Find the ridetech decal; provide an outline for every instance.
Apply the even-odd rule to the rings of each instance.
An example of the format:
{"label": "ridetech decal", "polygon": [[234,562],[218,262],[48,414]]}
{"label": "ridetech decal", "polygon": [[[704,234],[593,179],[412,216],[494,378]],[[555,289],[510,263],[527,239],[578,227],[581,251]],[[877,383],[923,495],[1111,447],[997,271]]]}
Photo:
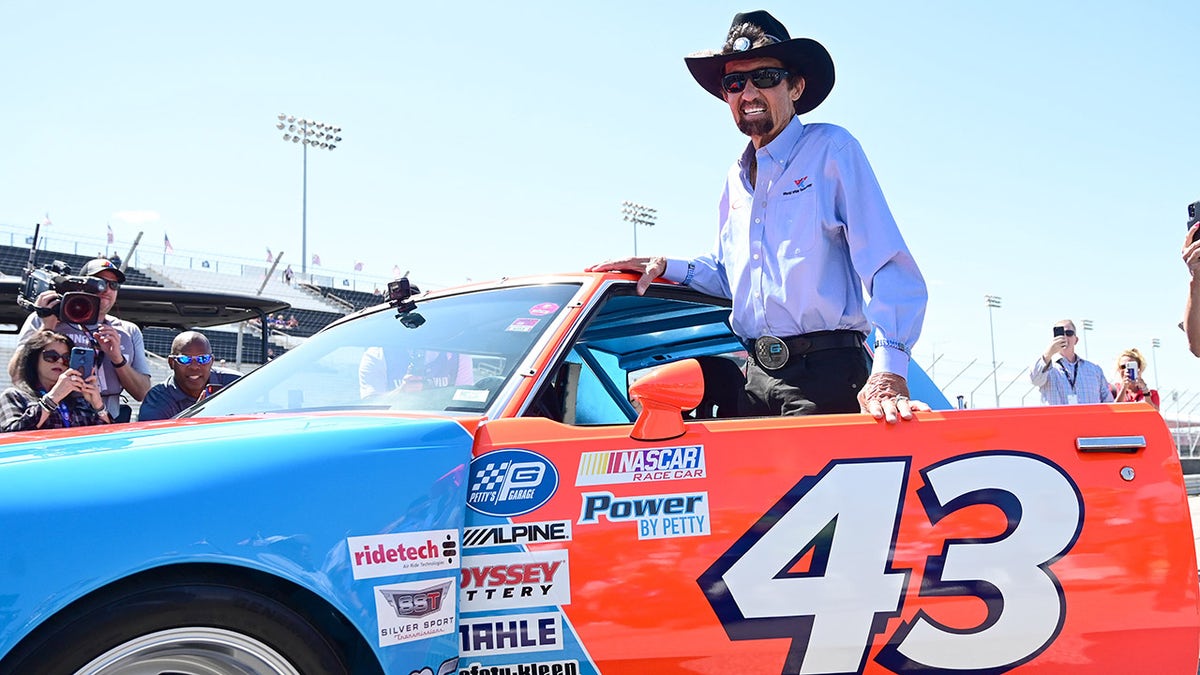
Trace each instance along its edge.
{"label": "ridetech decal", "polygon": [[[803,478],[696,580],[732,640],[787,639],[792,643],[781,672],[788,675],[862,672],[877,634],[888,629],[888,620],[900,615],[912,569],[893,566],[893,558],[904,543],[897,540],[911,458],[831,461],[819,475]],[[1068,473],[1045,459],[1028,453],[998,450],[954,457],[921,470],[924,485],[916,491],[931,526],[961,510],[987,505],[1002,512],[1006,527],[988,536],[948,539],[938,555],[927,557],[919,590],[922,597],[968,596],[978,598],[983,609],[973,625],[945,625],[922,609],[890,632],[874,661],[893,672],[1004,673],[1033,659],[1052,644],[1063,628],[1067,603],[1052,566],[1073,548],[1083,527],[1083,499]]]}
{"label": "ridetech decal", "polygon": [[576,486],[584,486],[701,478],[705,476],[704,446],[682,446],[661,448],[584,452],[581,457],[576,482]]}
{"label": "ridetech decal", "polygon": [[384,647],[429,637],[454,633],[457,599],[452,579],[433,579],[375,587],[376,608],[379,632],[379,646]]}
{"label": "ridetech decal", "polygon": [[570,583],[567,550],[549,550],[547,551],[508,553],[490,555],[468,556],[463,559],[460,583],[460,611],[464,613],[489,610],[538,607],[570,604]]}
{"label": "ridetech decal", "polygon": [[581,494],[582,507],[578,525],[599,523],[601,517],[613,522],[637,522],[639,539],[655,539],[706,535],[710,534],[710,525],[707,492],[641,496],[618,498],[609,492]]}
{"label": "ridetech decal", "polygon": [[464,548],[547,542],[563,542],[572,540],[571,521],[567,520],[504,524],[489,526],[465,527],[462,543]]}
{"label": "ridetech decal", "polygon": [[555,612],[460,619],[459,631],[460,641],[460,655],[479,656],[493,654],[507,654],[542,651],[563,650],[563,640],[561,615]]}
{"label": "ridetech decal", "polygon": [[346,538],[354,579],[363,579],[419,572],[436,571],[458,568],[458,530],[440,530],[419,532],[384,534]]}
{"label": "ridetech decal", "polygon": [[533,511],[549,501],[558,488],[559,475],[555,466],[539,454],[523,449],[506,449],[489,452],[473,459],[470,466],[470,480],[468,506],[479,513],[500,517],[508,517],[520,515]]}

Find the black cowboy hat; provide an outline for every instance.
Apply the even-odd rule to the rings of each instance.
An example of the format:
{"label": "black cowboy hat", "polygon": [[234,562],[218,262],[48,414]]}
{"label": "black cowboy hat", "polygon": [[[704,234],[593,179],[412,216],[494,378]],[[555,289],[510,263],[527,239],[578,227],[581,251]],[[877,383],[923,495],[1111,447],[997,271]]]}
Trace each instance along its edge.
{"label": "black cowboy hat", "polygon": [[817,41],[806,38],[791,39],[786,28],[765,10],[735,14],[724,47],[718,51],[699,52],[684,58],[692,75],[704,89],[724,101],[724,93],[721,84],[725,66],[730,61],[760,58],[776,58],[791,72],[805,77],[805,87],[801,96],[795,102],[795,114],[803,114],[816,108],[831,92],[835,79],[834,64],[827,50]]}

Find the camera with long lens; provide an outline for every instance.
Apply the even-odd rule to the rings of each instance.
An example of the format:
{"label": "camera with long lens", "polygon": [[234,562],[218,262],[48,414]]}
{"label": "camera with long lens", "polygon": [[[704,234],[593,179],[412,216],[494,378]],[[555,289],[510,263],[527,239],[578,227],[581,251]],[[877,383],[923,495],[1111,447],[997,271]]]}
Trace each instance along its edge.
{"label": "camera with long lens", "polygon": [[[71,267],[64,262],[56,260],[40,268],[26,268],[24,281],[17,300],[19,306],[36,312],[43,317],[52,315],[63,321],[83,326],[99,324],[100,316],[100,294],[106,290],[107,283],[104,279],[71,275]],[[52,307],[39,307],[35,305],[38,295],[51,290],[60,295],[60,301]]]}

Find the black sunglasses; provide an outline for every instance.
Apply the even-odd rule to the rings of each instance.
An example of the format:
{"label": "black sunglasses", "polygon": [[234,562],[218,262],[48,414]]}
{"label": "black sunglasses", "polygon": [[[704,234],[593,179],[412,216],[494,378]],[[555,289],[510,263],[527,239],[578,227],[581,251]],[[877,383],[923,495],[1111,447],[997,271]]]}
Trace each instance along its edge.
{"label": "black sunglasses", "polygon": [[61,361],[65,364],[68,363],[69,358],[68,354],[47,350],[43,350],[40,355],[42,360],[47,363],[53,364]]}
{"label": "black sunglasses", "polygon": [[747,72],[736,72],[727,74],[721,78],[721,84],[726,93],[741,93],[745,88],[747,80],[753,83],[756,88],[761,89],[773,88],[778,85],[790,74],[785,68],[767,67]]}
{"label": "black sunglasses", "polygon": [[1064,330],[1064,335],[1068,337],[1074,336],[1076,335],[1076,331],[1067,329],[1069,330]]}

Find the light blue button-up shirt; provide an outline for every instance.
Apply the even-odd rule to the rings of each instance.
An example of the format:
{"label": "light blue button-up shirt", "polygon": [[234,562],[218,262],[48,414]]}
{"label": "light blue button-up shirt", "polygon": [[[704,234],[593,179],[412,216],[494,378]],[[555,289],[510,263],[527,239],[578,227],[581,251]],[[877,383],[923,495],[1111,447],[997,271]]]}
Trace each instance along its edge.
{"label": "light blue button-up shirt", "polygon": [[[720,205],[720,228],[713,252],[691,260],[668,259],[664,278],[681,283],[687,278],[689,261],[696,266],[690,286],[709,294],[733,299],[732,328],[741,338],[752,339],[765,335],[787,337],[822,330],[848,329],[867,333],[876,328],[878,337],[911,349],[920,334],[928,296],[925,282],[901,235],[861,146],[844,128],[827,124],[803,124],[795,117],[777,138],[756,151],[752,143],[730,170]],[[882,347],[876,350],[873,371],[907,375],[908,353],[898,348]],[[757,159],[756,185],[750,186],[749,166]],[[864,308],[863,286],[871,298]]]}

